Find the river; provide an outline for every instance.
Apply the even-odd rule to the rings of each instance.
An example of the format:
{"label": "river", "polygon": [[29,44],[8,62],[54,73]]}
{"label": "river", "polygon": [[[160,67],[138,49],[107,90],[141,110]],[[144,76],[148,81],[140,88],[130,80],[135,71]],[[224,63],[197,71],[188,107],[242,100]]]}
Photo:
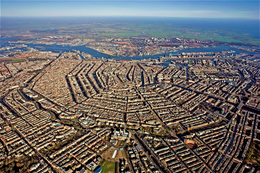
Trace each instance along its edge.
{"label": "river", "polygon": [[[113,58],[114,59],[136,60],[145,59],[155,59],[165,55],[165,56],[169,56],[169,54],[178,54],[184,52],[219,52],[223,51],[234,50],[235,52],[234,54],[242,53],[246,53],[250,55],[258,54],[260,55],[259,53],[250,52],[237,49],[237,48],[226,46],[221,46],[211,47],[199,48],[185,49],[174,52],[167,53],[163,54],[151,55],[140,56],[128,57],[121,57],[113,56],[99,52],[90,48],[87,48],[85,45],[81,46],[72,46],[64,45],[66,46],[53,44],[51,45],[39,44],[27,43],[23,43],[23,44],[28,46],[29,47],[34,48],[41,51],[51,51],[57,53],[62,52],[66,52],[75,50],[79,50],[80,52],[84,52],[89,54],[97,58],[101,58],[103,57],[109,59]],[[1,39],[1,47],[8,46],[11,44],[7,41],[14,38],[9,38],[11,39]],[[20,43],[10,43],[13,44],[22,44]]]}

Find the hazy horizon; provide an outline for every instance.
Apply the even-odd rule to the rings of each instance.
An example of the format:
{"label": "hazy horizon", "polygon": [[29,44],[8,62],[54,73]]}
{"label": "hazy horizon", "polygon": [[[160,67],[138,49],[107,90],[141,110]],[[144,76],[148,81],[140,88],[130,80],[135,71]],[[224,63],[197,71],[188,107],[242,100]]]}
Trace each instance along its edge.
{"label": "hazy horizon", "polygon": [[76,1],[39,1],[35,0],[27,1],[22,1],[18,0],[14,1],[7,1],[5,0],[1,2],[1,17],[73,17],[102,17],[106,16],[113,17],[173,17],[196,18],[233,19],[252,19],[259,20],[259,1],[220,1],[222,0],[214,1],[123,1],[125,0],[117,1]]}
{"label": "hazy horizon", "polygon": [[0,21],[2,17],[3,18],[163,18],[182,19],[180,18],[187,19],[204,19],[221,20],[228,20],[232,19],[237,20],[248,20],[259,21],[260,19],[254,18],[216,18],[198,17],[174,17],[156,16],[111,16],[105,15],[107,16],[0,16]]}

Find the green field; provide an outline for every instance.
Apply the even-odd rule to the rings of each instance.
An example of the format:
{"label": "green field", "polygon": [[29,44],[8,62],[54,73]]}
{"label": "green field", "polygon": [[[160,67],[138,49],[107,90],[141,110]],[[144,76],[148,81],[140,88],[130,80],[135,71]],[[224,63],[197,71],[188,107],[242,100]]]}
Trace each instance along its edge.
{"label": "green field", "polygon": [[115,173],[116,169],[116,167],[115,163],[106,161],[104,161],[101,165],[102,170],[101,173]]}
{"label": "green field", "polygon": [[17,59],[15,60],[11,61],[14,63],[26,61],[26,59]]}
{"label": "green field", "polygon": [[[217,41],[231,43],[231,42],[236,43],[240,43],[249,44],[253,45],[260,46],[260,42],[259,39],[252,38],[250,35],[235,31],[231,30],[222,30],[218,29],[212,30],[204,29],[200,29],[184,27],[161,23],[156,24],[142,23],[124,23],[120,24],[110,25],[105,25],[95,24],[88,26],[84,26],[84,29],[91,28],[100,33],[100,36],[110,36],[127,37],[145,35],[145,36],[162,37],[180,37],[207,40]],[[73,28],[77,28],[74,25]]]}
{"label": "green field", "polygon": [[259,46],[260,44],[260,43],[259,39],[252,38],[250,35],[239,32],[228,30],[223,30],[215,29],[217,30],[200,29],[184,27],[171,25],[169,24],[129,24],[125,27],[131,30],[137,32],[143,32],[145,35],[157,37],[179,37],[190,38],[208,40],[218,41],[232,43],[230,42],[241,43],[250,44]]}
{"label": "green field", "polygon": [[[58,29],[63,26],[62,31],[69,32],[75,31],[81,38],[93,38],[93,32],[95,37],[99,36],[104,37],[115,37],[113,36],[122,37],[141,36],[164,37],[164,38],[171,37],[178,37],[217,41],[229,43],[240,43],[253,45],[260,46],[260,42],[259,39],[254,38],[250,35],[232,30],[211,29],[207,29],[191,28],[187,27],[179,26],[172,24],[160,22],[155,23],[147,22],[105,22],[101,20],[91,19],[79,18],[69,22],[65,19],[55,20],[50,20],[50,22],[45,22],[41,20],[35,22],[17,21],[12,25],[3,25],[1,30],[18,30],[15,32],[20,33],[20,30],[29,30],[38,29],[43,30],[48,28],[51,29],[55,28]],[[81,34],[77,33],[78,31],[82,32]],[[84,34],[90,32],[90,35]]]}

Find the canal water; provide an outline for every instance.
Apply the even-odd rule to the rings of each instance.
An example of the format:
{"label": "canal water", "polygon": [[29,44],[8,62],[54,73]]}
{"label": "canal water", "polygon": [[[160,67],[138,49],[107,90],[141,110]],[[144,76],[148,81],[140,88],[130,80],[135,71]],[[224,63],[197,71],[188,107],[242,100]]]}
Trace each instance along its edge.
{"label": "canal water", "polygon": [[[155,59],[164,56],[169,56],[169,54],[173,54],[171,55],[178,54],[184,52],[217,52],[233,50],[236,52],[234,54],[242,53],[246,53],[250,55],[259,54],[260,56],[260,53],[257,53],[240,50],[236,48],[227,46],[206,47],[204,48],[196,48],[180,50],[179,51],[162,54],[153,55],[141,56],[127,57],[113,56],[102,53],[92,49],[86,47],[85,45],[81,46],[72,46],[64,45],[66,46],[53,44],[52,45],[38,44],[29,43],[23,43],[29,47],[34,48],[41,51],[51,51],[56,53],[63,52],[67,52],[75,50],[79,50],[80,52],[84,52],[89,54],[97,58],[101,58],[103,57],[109,59],[113,58],[114,59],[130,60],[151,59]],[[15,38],[2,38],[1,41],[1,47],[8,46],[17,45],[21,45],[21,43],[10,43],[7,41]]]}

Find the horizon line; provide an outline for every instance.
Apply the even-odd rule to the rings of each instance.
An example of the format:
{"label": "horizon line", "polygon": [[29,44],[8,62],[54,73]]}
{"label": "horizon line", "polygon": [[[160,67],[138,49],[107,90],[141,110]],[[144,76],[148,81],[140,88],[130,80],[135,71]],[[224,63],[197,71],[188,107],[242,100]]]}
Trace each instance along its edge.
{"label": "horizon line", "polygon": [[129,17],[140,17],[149,18],[153,17],[164,18],[191,18],[195,19],[193,18],[200,19],[237,19],[254,20],[260,20],[260,18],[247,18],[231,17],[226,17],[228,18],[220,17],[221,18],[213,17],[183,17],[177,16],[179,17],[171,16],[106,16],[108,15],[104,16],[91,16],[93,15],[89,16],[1,16],[0,14],[0,18],[4,17],[19,18],[36,18],[51,17],[49,18],[58,17],[116,17],[120,18]]}

